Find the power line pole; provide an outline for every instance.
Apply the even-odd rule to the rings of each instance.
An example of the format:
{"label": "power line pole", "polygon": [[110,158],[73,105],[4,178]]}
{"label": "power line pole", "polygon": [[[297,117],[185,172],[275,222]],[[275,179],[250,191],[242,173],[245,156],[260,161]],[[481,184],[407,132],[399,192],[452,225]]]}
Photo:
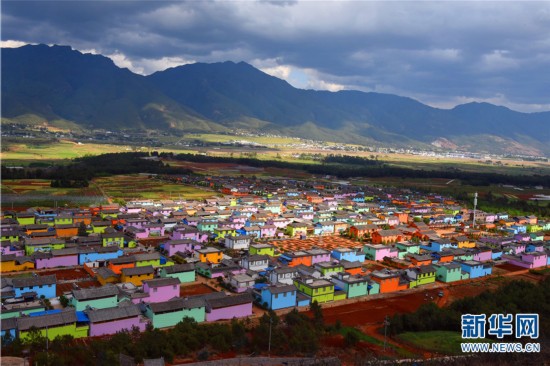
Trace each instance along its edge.
{"label": "power line pole", "polygon": [[476,210],[478,194],[479,193],[475,192],[474,197],[474,203],[473,216],[472,229],[475,229],[476,217]]}

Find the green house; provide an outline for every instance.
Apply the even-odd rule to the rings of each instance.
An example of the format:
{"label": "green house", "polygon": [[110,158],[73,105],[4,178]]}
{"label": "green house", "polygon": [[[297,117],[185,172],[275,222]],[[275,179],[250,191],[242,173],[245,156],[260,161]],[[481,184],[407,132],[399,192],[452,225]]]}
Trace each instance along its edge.
{"label": "green house", "polygon": [[92,221],[91,224],[92,233],[104,233],[106,229],[112,226],[111,222],[109,221]]}
{"label": "green house", "polygon": [[22,212],[20,212],[16,214],[16,219],[20,226],[36,224],[35,223],[35,215],[32,213]]}
{"label": "green house", "polygon": [[72,306],[78,311],[83,311],[89,306],[90,308],[103,309],[116,307],[118,303],[117,297],[119,292],[117,286],[110,284],[101,287],[76,290],[72,290],[72,297],[69,303]]}
{"label": "green house", "polygon": [[50,251],[54,249],[65,249],[65,241],[61,239],[53,238],[28,238],[24,240],[25,250],[25,254],[30,255],[37,251]]}
{"label": "green house", "polygon": [[341,263],[335,262],[320,262],[313,265],[315,266],[313,267],[320,271],[322,276],[325,278],[327,278],[331,276],[340,272],[344,272],[345,271],[344,267]]}
{"label": "green house", "polygon": [[199,231],[203,231],[213,233],[214,231],[218,226],[218,220],[216,219],[202,219],[197,225],[197,229],[199,229]]}
{"label": "green house", "polygon": [[201,298],[195,298],[187,299],[178,298],[163,302],[146,304],[145,316],[150,319],[154,328],[161,328],[172,327],[187,317],[191,318],[198,322],[204,322],[206,318],[206,302]]}
{"label": "green house", "polygon": [[45,311],[46,307],[41,303],[28,306],[24,302],[23,304],[5,305],[7,307],[0,312],[0,319],[4,319],[20,317],[22,315],[28,315],[33,313]]}
{"label": "green house", "polygon": [[420,244],[411,242],[409,241],[405,241],[407,242],[399,242],[395,245],[399,251],[399,259],[403,259],[407,254],[419,254],[420,250]]}
{"label": "green house", "polygon": [[420,266],[406,269],[405,271],[410,279],[411,281],[411,288],[414,281],[416,281],[415,285],[417,286],[435,282],[436,278],[436,268],[432,265],[427,265],[423,266]]}
{"label": "green house", "polygon": [[366,277],[359,275],[351,275],[348,273],[338,273],[337,275],[333,276],[331,280],[335,285],[341,289],[346,293],[347,298],[352,298],[357,297],[364,296],[368,294],[367,285],[368,287],[368,280]]}
{"label": "green house", "polygon": [[333,283],[327,280],[322,279],[306,278],[294,278],[294,284],[299,291],[311,298],[311,302],[316,301],[319,303],[329,302],[334,300],[334,293],[335,287]]}
{"label": "green house", "polygon": [[151,266],[155,268],[161,267],[170,266],[174,265],[174,262],[163,257],[157,252],[152,252],[154,253],[138,254],[134,256],[136,260],[136,267],[140,267]]}
{"label": "green house", "polygon": [[109,233],[105,233],[101,234],[102,245],[103,247],[112,246],[116,246],[120,248],[124,248],[125,235],[121,232],[111,232]]}
{"label": "green house", "polygon": [[224,236],[231,235],[233,236],[236,235],[236,229],[229,227],[218,227],[213,230],[214,234],[216,234],[219,239],[222,239],[226,237]]}
{"label": "green house", "polygon": [[182,264],[176,264],[171,266],[167,266],[160,269],[159,272],[160,277],[167,277],[178,278],[181,283],[185,283],[194,282],[196,279],[195,265],[191,263],[184,263]]}
{"label": "green house", "polygon": [[54,224],[57,225],[68,225],[73,224],[73,218],[72,216],[64,215],[59,215],[54,218]]}
{"label": "green house", "polygon": [[3,231],[1,235],[1,240],[4,241],[16,242],[19,241],[21,234],[19,231],[11,230],[13,231]]}
{"label": "green house", "polygon": [[273,245],[262,243],[258,243],[256,244],[250,244],[249,250],[249,254],[252,255],[267,255],[272,257],[275,256],[275,248]]}
{"label": "green house", "polygon": [[22,341],[25,341],[30,336],[32,329],[36,329],[42,336],[52,340],[59,336],[69,335],[75,338],[88,337],[89,327],[88,323],[81,323],[77,321],[77,316],[74,309],[66,309],[57,313],[28,317],[21,317],[17,319],[18,325],[19,336]]}
{"label": "green house", "polygon": [[452,262],[450,263],[441,263],[432,265],[436,270],[436,280],[447,283],[461,280],[469,278],[469,273],[461,271],[461,266],[457,263]]}

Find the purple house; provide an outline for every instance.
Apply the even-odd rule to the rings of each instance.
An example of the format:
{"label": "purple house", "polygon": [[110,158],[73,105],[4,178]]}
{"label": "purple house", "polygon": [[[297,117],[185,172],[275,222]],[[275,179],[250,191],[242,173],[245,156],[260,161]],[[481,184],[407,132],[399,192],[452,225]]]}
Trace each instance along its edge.
{"label": "purple house", "polygon": [[139,239],[144,239],[148,238],[148,233],[145,229],[132,226],[129,226],[123,231],[132,238]]}
{"label": "purple house", "polygon": [[164,250],[166,251],[167,255],[171,257],[171,256],[175,255],[178,251],[183,253],[188,252],[194,253],[196,249],[201,249],[201,245],[196,241],[192,239],[181,239],[177,240],[170,240],[163,244]]}
{"label": "purple house", "polygon": [[136,305],[127,303],[122,303],[118,306],[113,308],[109,308],[93,310],[87,310],[86,312],[90,321],[89,336],[97,336],[110,335],[125,330],[131,331],[136,326],[142,333],[146,328],[146,327],[149,322],[145,317],[142,317],[141,312]]}
{"label": "purple house", "polygon": [[331,255],[330,257],[331,252],[320,248],[313,248],[309,250],[304,251],[311,255],[312,258],[311,263],[312,267],[315,263],[327,262],[331,261]]}
{"label": "purple house", "polygon": [[209,294],[203,296],[206,302],[206,321],[213,321],[230,319],[235,318],[243,318],[252,315],[252,305],[253,299],[252,295],[248,292],[230,296],[221,291]]}
{"label": "purple house", "polygon": [[33,253],[32,257],[35,261],[35,268],[38,269],[73,266],[77,266],[79,264],[78,257],[78,248],[74,247],[73,248],[69,248],[53,250],[49,252],[37,252]]}
{"label": "purple house", "polygon": [[25,252],[23,247],[20,247],[8,241],[2,241],[1,246],[1,252],[0,252],[2,256],[7,255],[24,256]]}
{"label": "purple house", "polygon": [[473,260],[481,262],[484,262],[492,260],[492,250],[489,248],[478,248],[473,251]]}

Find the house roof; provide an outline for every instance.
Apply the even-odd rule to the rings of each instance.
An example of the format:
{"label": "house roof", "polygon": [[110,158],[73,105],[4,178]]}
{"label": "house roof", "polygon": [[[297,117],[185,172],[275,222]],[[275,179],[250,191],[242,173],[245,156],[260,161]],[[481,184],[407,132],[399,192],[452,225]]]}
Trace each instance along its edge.
{"label": "house roof", "polygon": [[187,299],[177,298],[168,301],[156,303],[152,303],[148,305],[153,313],[160,313],[185,309],[190,309],[204,307],[206,306],[204,299],[199,297],[195,297]]}
{"label": "house roof", "polygon": [[10,318],[2,319],[2,322],[0,323],[1,327],[1,330],[4,331],[14,329],[17,327],[17,318],[13,317],[14,318]]}
{"label": "house roof", "polygon": [[149,266],[138,267],[130,268],[123,268],[121,271],[123,275],[128,276],[139,275],[150,274],[154,273],[154,269],[153,267],[149,265]]}
{"label": "house roof", "polygon": [[118,295],[119,290],[116,286],[111,284],[106,285],[101,287],[95,288],[89,288],[77,290],[72,290],[73,297],[77,300],[81,301],[88,300],[97,299],[114,296]]}
{"label": "house roof", "polygon": [[235,306],[247,303],[251,303],[253,299],[250,293],[245,292],[241,294],[230,296],[226,296],[218,298],[206,299],[206,301],[210,307],[210,308],[215,309],[228,307]]}
{"label": "house roof", "polygon": [[104,279],[111,277],[118,277],[111,269],[104,267],[100,267],[96,272],[96,274]]}
{"label": "house roof", "polygon": [[32,326],[40,329],[48,327],[52,327],[61,326],[67,324],[75,323],[77,319],[76,313],[74,309],[70,309],[68,310],[64,310],[58,313],[44,315],[38,316],[26,317],[22,317],[18,318],[18,327],[19,331],[24,331],[29,330]]}
{"label": "house roof", "polygon": [[131,304],[132,305],[120,306],[110,308],[91,310],[86,311],[91,323],[103,322],[108,321],[127,318],[139,316],[141,313],[137,305]]}
{"label": "house roof", "polygon": [[195,270],[195,265],[192,263],[184,263],[180,264],[176,264],[172,266],[163,267],[167,274],[181,273],[184,272],[190,272]]}
{"label": "house roof", "polygon": [[284,293],[295,291],[297,291],[297,289],[295,285],[282,285],[278,286],[269,286],[265,288],[268,291],[273,294]]}
{"label": "house roof", "polygon": [[147,284],[149,288],[152,288],[177,285],[178,287],[181,283],[181,281],[177,278],[169,277],[165,277],[167,278],[157,278],[150,280],[143,281],[143,284]]}
{"label": "house roof", "polygon": [[32,287],[36,286],[56,284],[57,280],[55,275],[49,275],[45,276],[41,276],[21,278],[13,278],[12,283],[14,288],[27,287]]}

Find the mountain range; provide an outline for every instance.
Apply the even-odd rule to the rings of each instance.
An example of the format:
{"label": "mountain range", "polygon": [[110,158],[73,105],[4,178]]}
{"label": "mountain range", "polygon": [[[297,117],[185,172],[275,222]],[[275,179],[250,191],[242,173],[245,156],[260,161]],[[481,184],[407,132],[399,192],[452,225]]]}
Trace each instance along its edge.
{"label": "mountain range", "polygon": [[364,144],[378,144],[402,146],[425,146],[429,144],[480,152],[520,153],[538,155],[550,155],[550,112],[522,113],[487,103],[468,103],[449,109],[434,108],[410,98],[388,94],[344,90],[336,92],[296,89],[285,81],[269,75],[244,62],[200,63],[179,66],[144,76],[116,66],[111,59],[100,55],[84,54],[65,46],[28,45],[18,48],[4,48],[1,53],[2,83],[2,121],[31,119],[86,128],[125,129],[158,129],[178,132],[229,132],[235,129],[274,133],[311,139]]}

